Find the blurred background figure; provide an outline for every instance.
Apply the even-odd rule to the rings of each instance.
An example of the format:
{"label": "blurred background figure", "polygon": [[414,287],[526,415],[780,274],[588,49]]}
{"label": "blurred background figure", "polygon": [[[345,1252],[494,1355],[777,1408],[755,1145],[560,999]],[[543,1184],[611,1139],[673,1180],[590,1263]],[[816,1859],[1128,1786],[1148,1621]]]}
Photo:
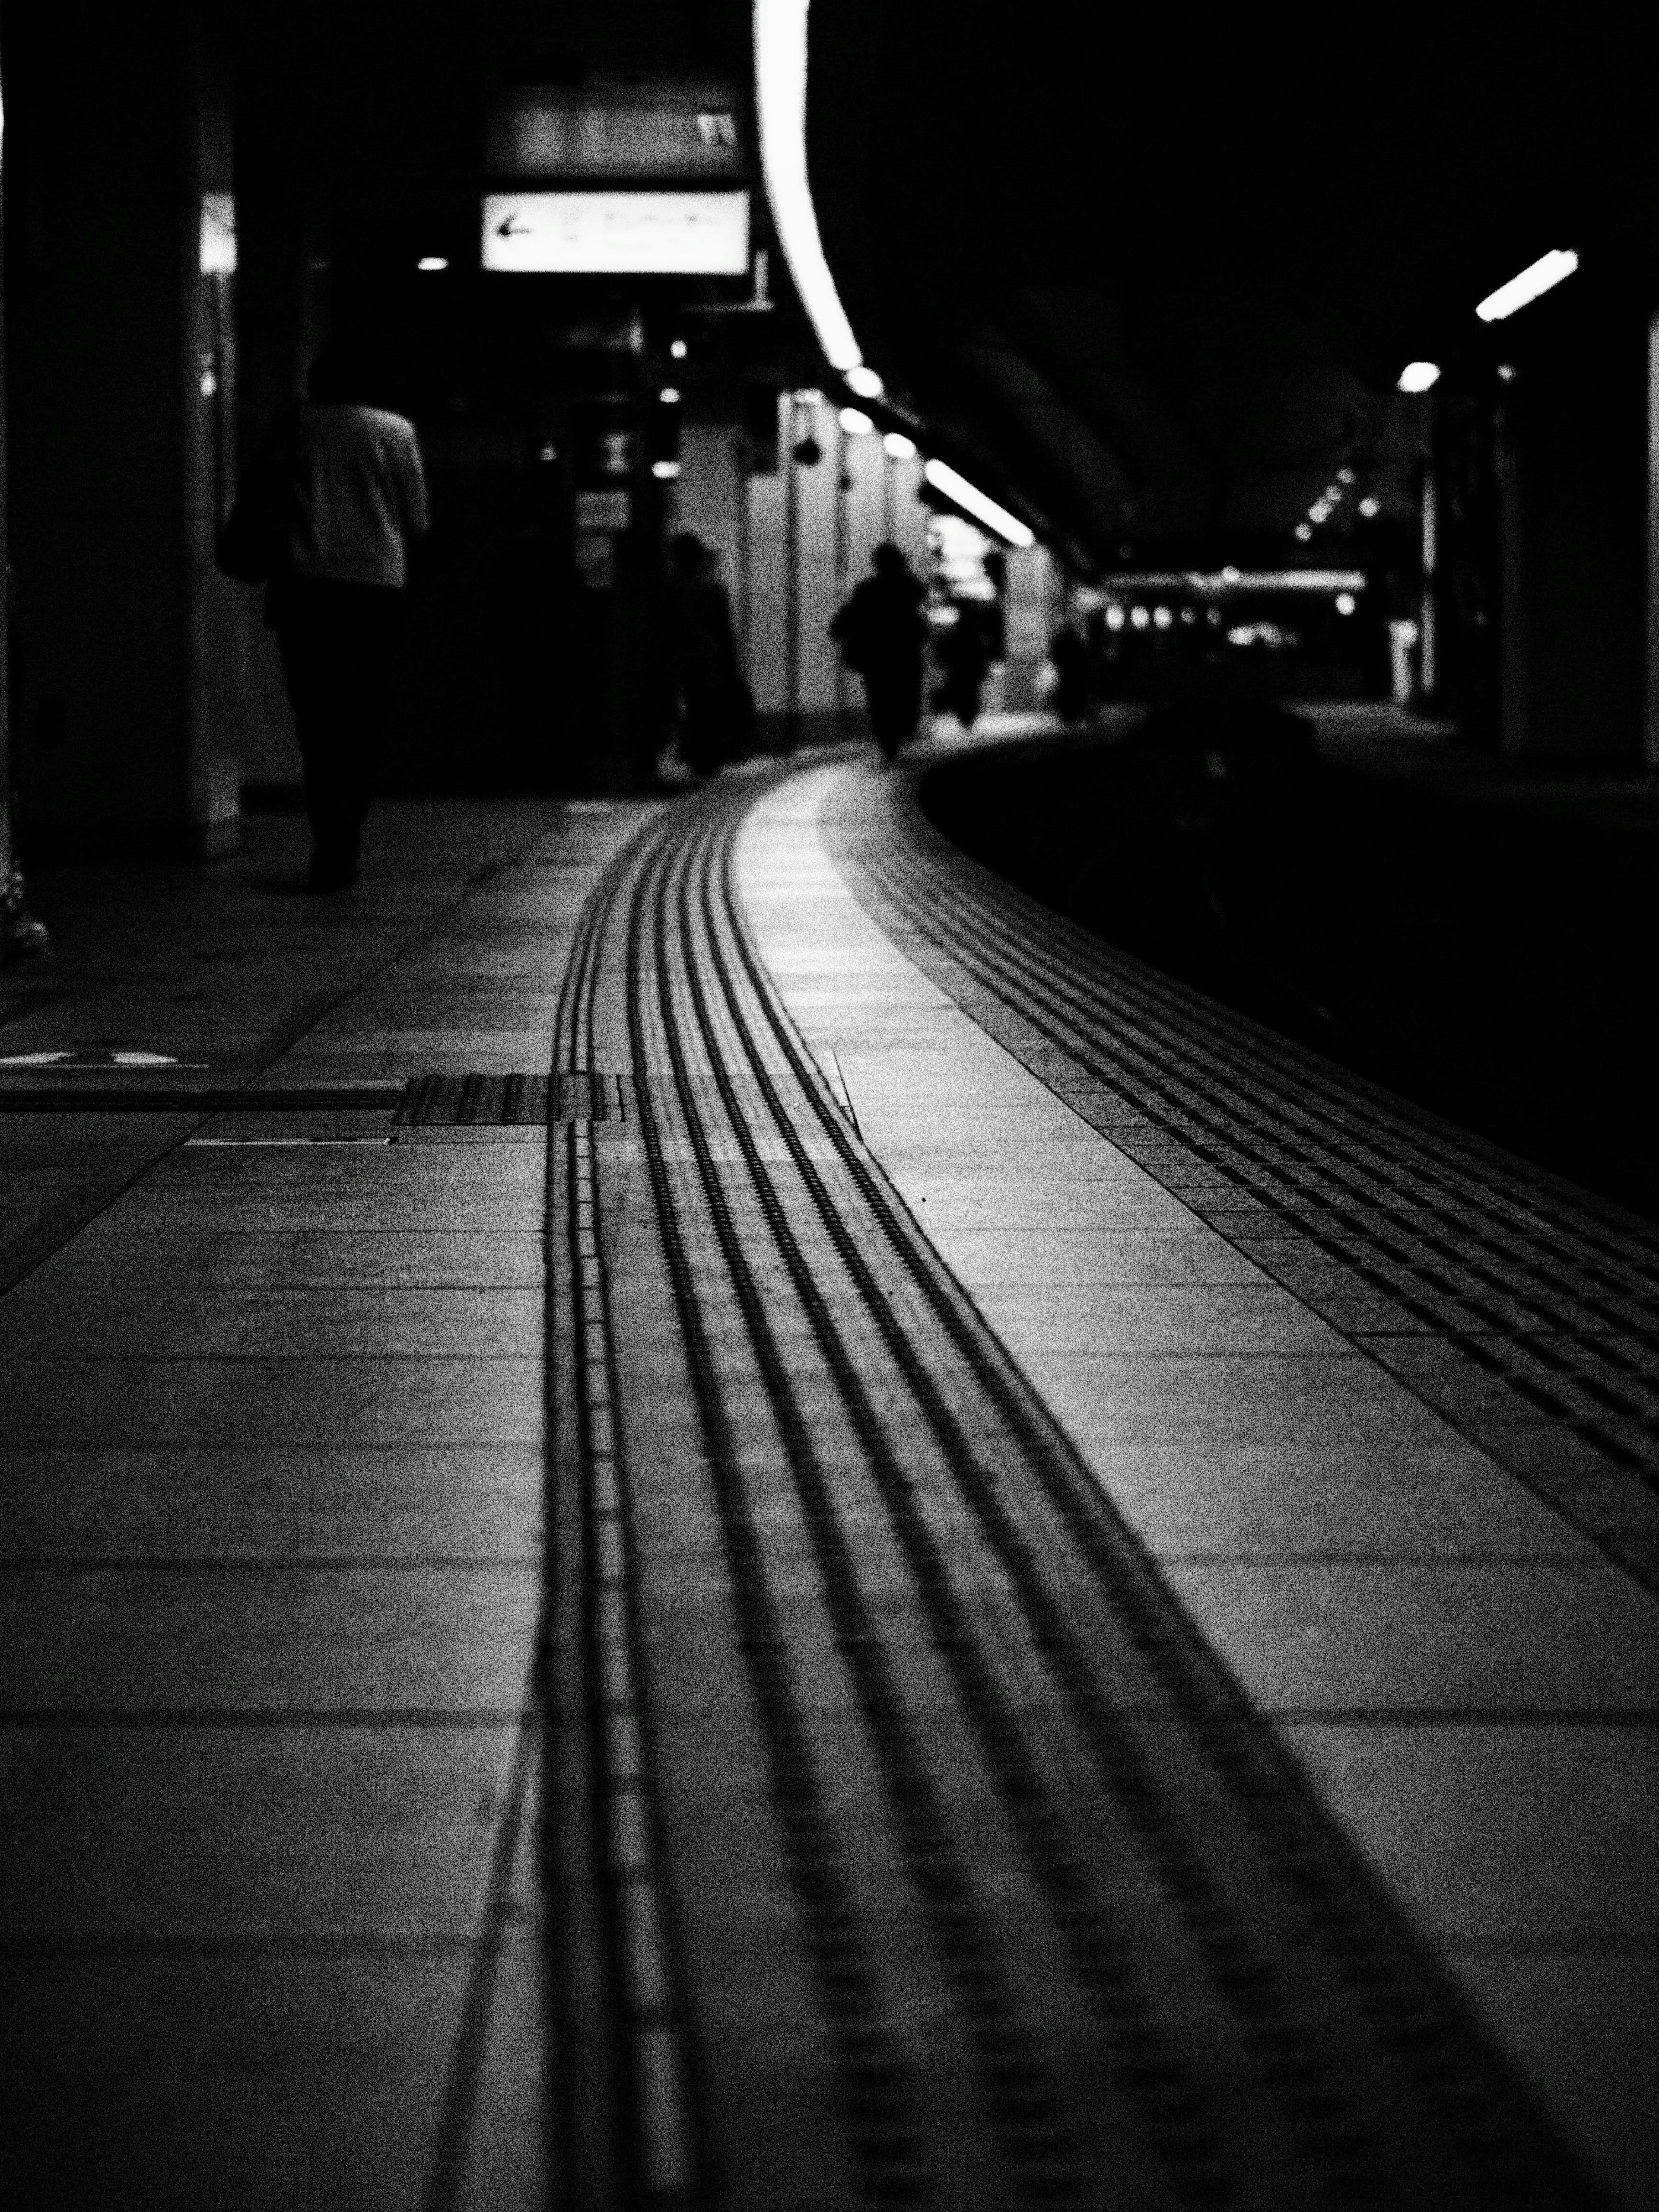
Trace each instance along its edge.
{"label": "blurred background figure", "polygon": [[1048,659],[1055,674],[1054,707],[1061,720],[1069,725],[1081,721],[1088,713],[1091,690],[1090,653],[1082,636],[1070,623],[1063,623],[1054,632],[1049,643]]}
{"label": "blurred background figure", "polygon": [[724,759],[738,757],[746,749],[753,720],[752,702],[740,669],[730,604],[711,549],[692,532],[678,532],[669,545],[668,624],[671,677],[678,707],[682,756],[687,767],[699,777],[716,774]]}
{"label": "blurred background figure", "polygon": [[862,678],[874,736],[884,757],[890,760],[916,730],[921,716],[923,651],[928,627],[922,609],[926,592],[898,545],[884,541],[872,552],[873,574],[862,580],[833,619],[829,628],[847,665]]}
{"label": "blurred background figure", "polygon": [[598,710],[587,699],[578,636],[580,581],[564,537],[538,505],[526,501],[491,566],[488,632],[501,685],[507,757],[515,784],[534,790],[557,789],[570,774],[573,734],[582,727],[582,707],[590,715]]}
{"label": "blurred background figure", "polygon": [[332,891],[356,881],[362,829],[374,789],[411,548],[429,527],[427,489],[416,431],[405,417],[376,404],[375,373],[367,357],[337,343],[324,350],[309,370],[307,401],[283,411],[271,426],[226,529],[220,562],[245,580],[268,580],[266,618],[276,631],[303,765],[305,799],[313,844],[308,881],[313,890]]}
{"label": "blurred background figure", "polygon": [[965,730],[971,730],[980,713],[986,676],[997,641],[994,627],[999,612],[994,605],[961,598],[955,602],[956,619],[936,640],[935,650],[945,672],[944,681],[933,693],[933,706],[953,715]]}

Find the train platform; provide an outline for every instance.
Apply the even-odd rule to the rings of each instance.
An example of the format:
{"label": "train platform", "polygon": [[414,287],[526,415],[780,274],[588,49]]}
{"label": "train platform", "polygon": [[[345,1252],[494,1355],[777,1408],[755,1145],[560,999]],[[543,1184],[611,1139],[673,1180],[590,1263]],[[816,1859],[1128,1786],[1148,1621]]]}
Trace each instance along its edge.
{"label": "train platform", "polygon": [[0,1736],[13,1814],[0,1855],[10,2165],[41,2204],[349,2206],[1549,2206],[1659,2203],[1659,1894],[1649,1844],[1659,1802],[1659,1233],[1083,935],[943,845],[900,774],[853,750],[731,773],[679,801],[383,808],[360,887],[326,902],[299,897],[297,823],[260,821],[252,852],[211,871],[37,885],[60,951],[1,981],[0,1565],[8,1592]]}

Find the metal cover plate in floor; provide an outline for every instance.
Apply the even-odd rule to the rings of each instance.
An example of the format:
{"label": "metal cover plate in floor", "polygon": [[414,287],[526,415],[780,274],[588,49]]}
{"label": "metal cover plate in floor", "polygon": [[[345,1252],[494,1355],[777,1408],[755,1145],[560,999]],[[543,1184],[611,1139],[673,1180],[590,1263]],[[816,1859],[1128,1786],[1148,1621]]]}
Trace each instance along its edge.
{"label": "metal cover plate in floor", "polygon": [[430,1075],[412,1079],[405,1087],[393,1117],[396,1127],[544,1125],[550,1121],[595,1121],[625,1118],[621,1078],[614,1074],[564,1071],[549,1076],[524,1074],[444,1076]]}

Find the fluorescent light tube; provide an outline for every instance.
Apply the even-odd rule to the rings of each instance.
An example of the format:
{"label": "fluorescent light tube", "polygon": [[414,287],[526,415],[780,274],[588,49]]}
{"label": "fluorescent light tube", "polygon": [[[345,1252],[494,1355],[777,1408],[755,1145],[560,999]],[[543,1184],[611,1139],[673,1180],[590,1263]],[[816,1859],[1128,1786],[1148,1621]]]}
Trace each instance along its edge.
{"label": "fluorescent light tube", "polygon": [[1487,323],[1504,319],[1576,271],[1579,264],[1577,253],[1571,251],[1555,250],[1547,253],[1481,301],[1474,309],[1478,317]]}
{"label": "fluorescent light tube", "polygon": [[924,465],[925,479],[1015,547],[1030,547],[1034,542],[1033,533],[1024,524],[945,463],[931,458]]}

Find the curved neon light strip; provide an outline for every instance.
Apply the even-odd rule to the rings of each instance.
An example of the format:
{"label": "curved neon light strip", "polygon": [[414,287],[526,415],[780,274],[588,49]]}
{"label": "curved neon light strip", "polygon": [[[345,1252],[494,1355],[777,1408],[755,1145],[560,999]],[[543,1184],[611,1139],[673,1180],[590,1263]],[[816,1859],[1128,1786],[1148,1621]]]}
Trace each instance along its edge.
{"label": "curved neon light strip", "polygon": [[807,177],[805,133],[808,0],[756,0],[753,16],[755,77],[763,172],[774,220],[793,280],[828,362],[842,374],[861,366],[863,357],[841,302],[823,250]]}
{"label": "curved neon light strip", "polygon": [[[821,243],[807,173],[805,133],[808,0],[755,0],[752,21],[756,93],[763,173],[774,221],[793,277],[825,357],[858,396],[875,398],[883,391],[880,377],[866,367],[835,285]],[[945,464],[929,459],[924,471],[935,486],[1016,547],[1028,547],[1036,541],[1028,526]]]}

